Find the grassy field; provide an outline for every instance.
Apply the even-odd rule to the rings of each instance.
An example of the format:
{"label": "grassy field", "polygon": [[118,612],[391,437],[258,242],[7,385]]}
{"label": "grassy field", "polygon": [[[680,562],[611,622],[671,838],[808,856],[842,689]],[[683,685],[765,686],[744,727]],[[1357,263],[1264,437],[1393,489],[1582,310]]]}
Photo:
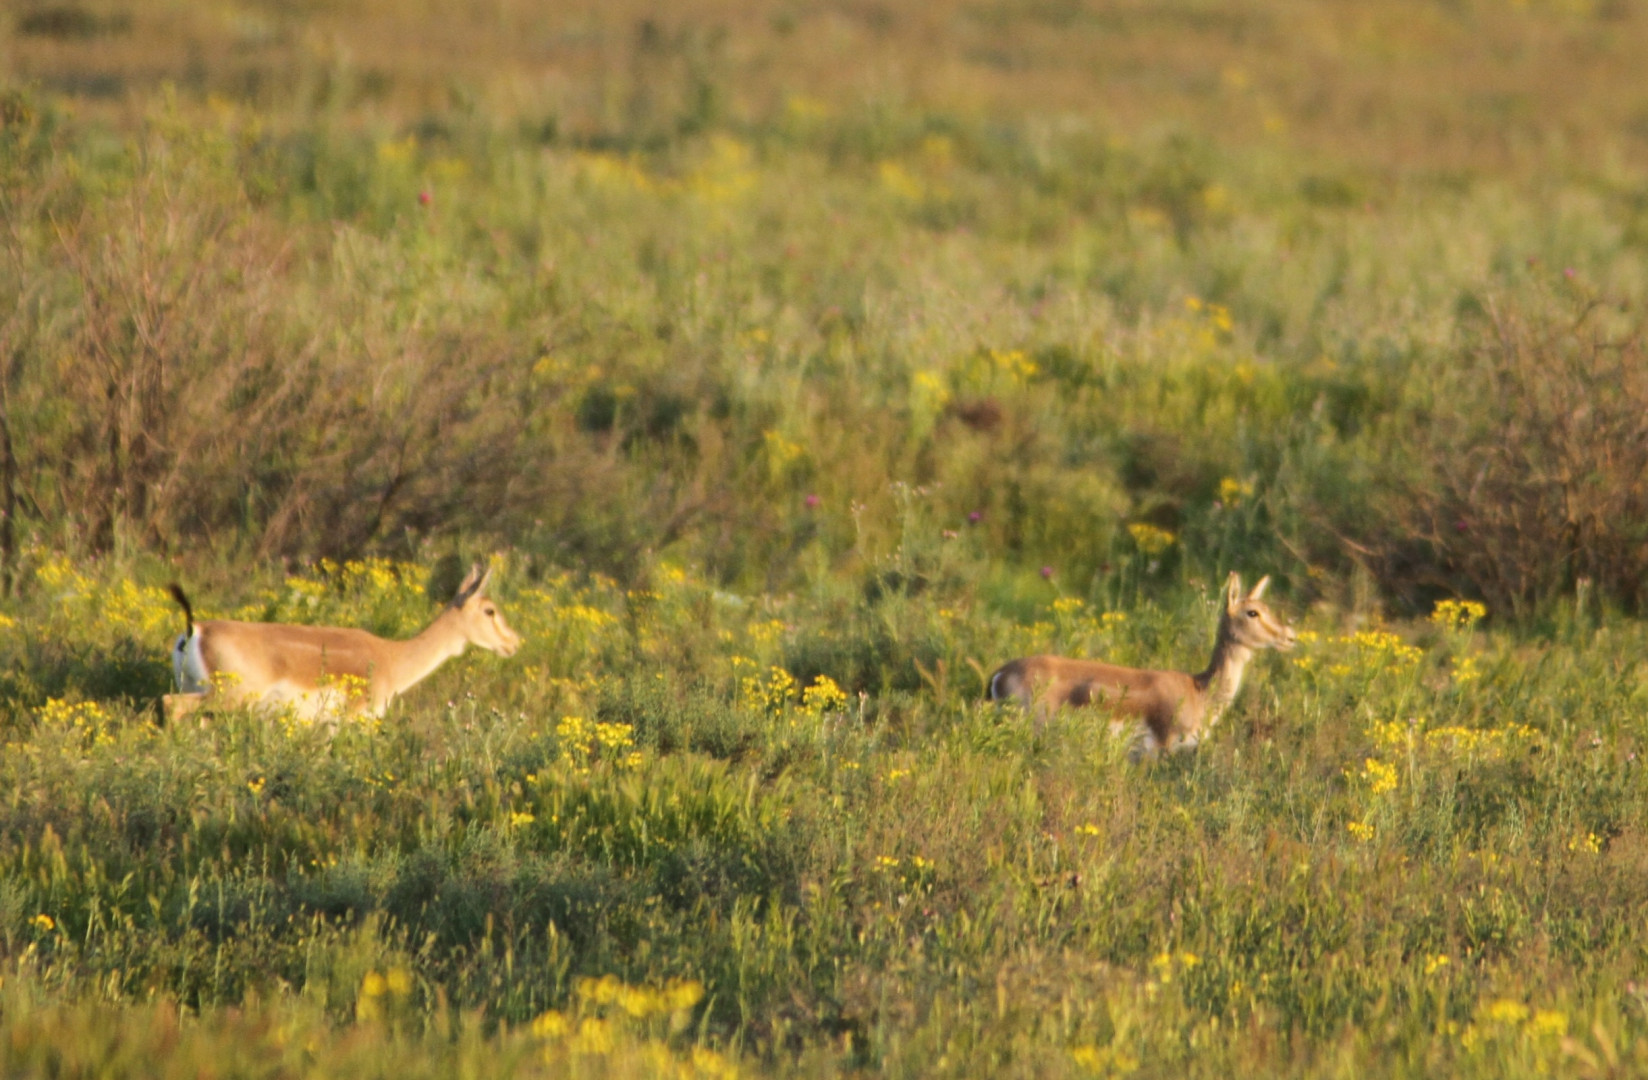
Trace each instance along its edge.
{"label": "grassy field", "polygon": [[[19,3],[0,15],[0,1072],[35,1076],[1628,1075],[1648,1074],[1648,660],[1648,362],[1640,322],[1648,281],[1648,11],[1634,0],[1289,2],[475,4],[444,0]],[[167,727],[154,722],[180,617],[161,586],[182,579],[205,615],[353,625],[405,636],[433,617],[469,559],[489,557],[523,651],[453,662],[377,720],[316,730],[256,712]],[[1297,653],[1261,656],[1236,707],[1196,754],[1136,765],[1091,715],[1034,718],[981,704],[985,675],[1005,658],[1041,650],[1192,670],[1207,662],[1219,588],[1229,570],[1275,576],[1272,599],[1303,633]]]}

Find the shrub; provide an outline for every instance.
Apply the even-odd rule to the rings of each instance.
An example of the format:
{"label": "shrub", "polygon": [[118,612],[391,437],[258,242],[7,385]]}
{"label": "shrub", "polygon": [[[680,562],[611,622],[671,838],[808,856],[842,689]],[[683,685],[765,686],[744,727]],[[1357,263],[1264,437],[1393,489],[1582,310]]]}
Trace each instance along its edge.
{"label": "shrub", "polygon": [[1463,345],[1424,393],[1427,405],[1414,416],[1410,482],[1392,496],[1391,530],[1385,537],[1387,583],[1399,590],[1459,590],[1483,597],[1495,611],[1525,612],[1586,581],[1633,612],[1648,604],[1648,349],[1640,330],[1589,308],[1573,321],[1496,305],[1465,326]]}

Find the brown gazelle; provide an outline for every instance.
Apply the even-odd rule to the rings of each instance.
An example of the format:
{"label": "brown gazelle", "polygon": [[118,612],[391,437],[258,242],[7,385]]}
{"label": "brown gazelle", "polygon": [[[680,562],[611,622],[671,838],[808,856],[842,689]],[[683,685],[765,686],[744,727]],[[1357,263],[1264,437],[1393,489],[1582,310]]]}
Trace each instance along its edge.
{"label": "brown gazelle", "polygon": [[450,604],[420,633],[409,640],[387,640],[360,629],[222,620],[195,620],[188,598],[176,584],[170,587],[186,618],[186,631],[173,643],[172,658],[179,693],[168,695],[162,706],[171,720],[211,703],[236,704],[266,703],[287,706],[306,721],[347,712],[383,713],[392,700],[473,644],[507,657],[514,654],[524,640],[508,625],[501,610],[484,592],[492,571],[472,567]]}
{"label": "brown gazelle", "polygon": [[987,693],[992,701],[1014,700],[1045,715],[1061,707],[1096,707],[1109,713],[1113,733],[1120,734],[1142,725],[1142,738],[1134,746],[1134,755],[1191,749],[1198,745],[1236,696],[1246,668],[1255,651],[1267,648],[1291,650],[1296,642],[1295,630],[1279,619],[1261,599],[1270,581],[1268,575],[1244,592],[1239,574],[1232,573],[1227,582],[1211,662],[1201,674],[1128,668],[1096,661],[1040,655],[1010,661],[991,675]]}

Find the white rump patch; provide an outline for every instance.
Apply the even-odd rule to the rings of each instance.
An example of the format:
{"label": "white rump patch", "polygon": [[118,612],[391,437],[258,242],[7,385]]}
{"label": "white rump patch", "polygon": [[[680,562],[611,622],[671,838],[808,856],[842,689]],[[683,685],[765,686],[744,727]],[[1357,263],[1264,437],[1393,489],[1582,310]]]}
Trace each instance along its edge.
{"label": "white rump patch", "polygon": [[172,657],[176,687],[179,693],[204,693],[210,688],[210,674],[207,670],[201,650],[200,632],[197,626],[191,635],[179,635],[173,644]]}

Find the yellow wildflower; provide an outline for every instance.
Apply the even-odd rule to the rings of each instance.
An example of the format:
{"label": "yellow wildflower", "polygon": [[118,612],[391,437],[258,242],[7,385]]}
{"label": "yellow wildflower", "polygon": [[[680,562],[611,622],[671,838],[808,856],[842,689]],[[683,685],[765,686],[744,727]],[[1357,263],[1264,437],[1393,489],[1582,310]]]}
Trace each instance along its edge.
{"label": "yellow wildflower", "polygon": [[1540,1009],[1535,1012],[1528,1024],[1528,1031],[1535,1036],[1561,1036],[1567,1033],[1569,1020],[1566,1014],[1558,1010]]}
{"label": "yellow wildflower", "polygon": [[666,983],[663,994],[666,1003],[670,1011],[680,1011],[694,1007],[704,997],[704,986],[696,980],[683,980]]}
{"label": "yellow wildflower", "polygon": [[847,702],[847,696],[831,678],[822,674],[815,677],[814,683],[802,692],[802,705],[804,710],[815,715],[838,711],[844,708]]}
{"label": "yellow wildflower", "polygon": [[1378,795],[1394,790],[1399,784],[1398,773],[1394,766],[1371,757],[1363,762],[1362,768],[1359,773],[1346,768],[1345,773],[1348,778],[1366,783],[1371,794]]}
{"label": "yellow wildflower", "polygon": [[1509,1025],[1520,1024],[1530,1016],[1530,1010],[1526,1004],[1510,999],[1498,999],[1484,1007],[1481,1014],[1487,1019],[1494,1022]]}
{"label": "yellow wildflower", "polygon": [[605,1019],[590,1017],[582,1020],[576,1033],[569,1042],[569,1048],[575,1053],[597,1056],[610,1054],[614,1046],[614,1041],[611,1027]]}
{"label": "yellow wildflower", "polygon": [[662,998],[657,992],[649,988],[624,985],[620,988],[616,1000],[621,1009],[631,1016],[639,1019],[647,1017],[663,1010]]}
{"label": "yellow wildflower", "polygon": [[1129,533],[1140,550],[1147,555],[1157,555],[1165,551],[1175,543],[1177,538],[1172,532],[1144,522],[1138,522],[1127,525]]}
{"label": "yellow wildflower", "polygon": [[990,359],[999,369],[1020,381],[1028,380],[1038,373],[1039,367],[1034,361],[1030,360],[1026,352],[1020,349],[1006,350],[989,349],[988,354]]}
{"label": "yellow wildflower", "polygon": [[1219,500],[1228,506],[1237,506],[1246,498],[1251,497],[1254,492],[1254,484],[1250,481],[1241,481],[1233,477],[1226,477],[1221,480],[1219,487]]}
{"label": "yellow wildflower", "polygon": [[579,980],[575,988],[577,995],[603,1005],[614,1002],[624,984],[614,976],[609,974],[597,979],[585,977]]}
{"label": "yellow wildflower", "polygon": [[1479,602],[1445,599],[1437,603],[1429,620],[1444,630],[1468,630],[1486,616],[1486,607]]}
{"label": "yellow wildflower", "polygon": [[595,726],[595,739],[600,745],[613,750],[628,748],[633,745],[633,726],[628,724],[619,724],[598,722]]}
{"label": "yellow wildflower", "polygon": [[1080,1067],[1094,1073],[1106,1075],[1126,1075],[1136,1070],[1139,1065],[1138,1059],[1112,1046],[1101,1047],[1091,1044],[1085,1044],[1071,1048],[1070,1053],[1072,1061]]}
{"label": "yellow wildflower", "polygon": [[556,1010],[549,1010],[539,1015],[531,1024],[531,1031],[534,1036],[545,1039],[553,1039],[563,1037],[568,1032],[568,1025],[566,1017]]}
{"label": "yellow wildflower", "polygon": [[770,668],[765,680],[753,675],[745,677],[741,682],[740,696],[742,707],[755,711],[777,713],[796,696],[798,686],[794,678],[784,669],[775,666]]}

